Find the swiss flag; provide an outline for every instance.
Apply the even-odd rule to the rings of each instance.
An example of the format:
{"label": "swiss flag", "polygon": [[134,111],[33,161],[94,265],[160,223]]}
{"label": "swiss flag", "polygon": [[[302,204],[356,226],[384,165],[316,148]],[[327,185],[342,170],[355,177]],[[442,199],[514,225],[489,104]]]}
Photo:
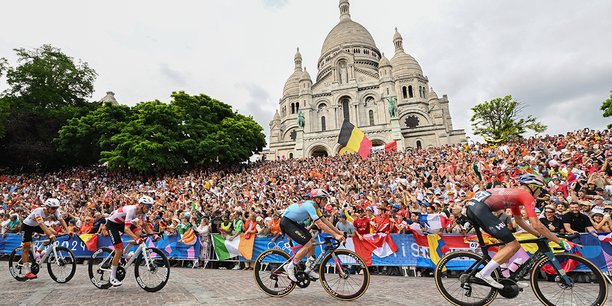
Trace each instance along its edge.
{"label": "swiss flag", "polygon": [[397,151],[397,141],[393,141],[386,144],[385,145],[385,152]]}
{"label": "swiss flag", "polygon": [[372,253],[380,258],[386,257],[398,251],[398,247],[393,241],[389,234],[367,234],[363,236],[363,241],[356,237],[355,236],[353,240],[354,248],[355,252],[365,261],[368,266],[372,266]]}

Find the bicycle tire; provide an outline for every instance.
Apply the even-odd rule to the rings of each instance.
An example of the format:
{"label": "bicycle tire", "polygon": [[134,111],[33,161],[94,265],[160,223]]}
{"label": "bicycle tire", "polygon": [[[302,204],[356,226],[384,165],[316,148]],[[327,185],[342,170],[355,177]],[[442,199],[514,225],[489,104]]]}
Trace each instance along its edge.
{"label": "bicycle tire", "polygon": [[[19,275],[23,275],[22,270],[22,257],[21,255],[17,255],[17,252],[21,250],[23,246],[18,246],[10,253],[9,258],[9,271],[12,277],[19,281],[23,282],[27,280],[27,278]],[[34,257],[32,252],[31,250],[29,251],[30,257],[30,261],[31,263],[34,258]]]}
{"label": "bicycle tire", "polygon": [[[370,281],[370,274],[367,265],[363,259],[353,251],[343,249],[339,250],[337,249],[323,258],[319,267],[320,282],[327,293],[338,300],[349,301],[355,300],[361,297],[368,289]],[[332,254],[339,256],[344,256],[346,257],[342,266],[344,272],[348,272],[347,277],[344,279],[347,280],[353,276],[358,279],[363,275],[363,280],[356,292],[349,294],[342,294],[331,288],[331,287],[328,281],[328,274],[325,270],[328,265],[334,267],[334,271],[336,271],[337,267]],[[355,263],[348,263],[351,259],[355,261]]]}
{"label": "bicycle tire", "polygon": [[[47,266],[48,272],[50,276],[55,282],[60,283],[65,283],[69,281],[74,277],[76,270],[76,262],[73,254],[71,250],[65,247],[61,246],[57,246],[55,251],[59,254],[63,254],[59,260],[60,262],[60,266],[65,265],[70,267],[70,272],[68,276],[64,278],[58,277],[53,271],[52,266],[56,264],[54,259],[55,255],[53,252],[53,248],[51,246],[46,252],[50,252],[47,261]],[[66,258],[64,253],[68,253],[68,258]]]}
{"label": "bicycle tire", "polygon": [[[90,280],[94,286],[100,289],[108,289],[113,286],[110,283],[110,279],[111,271],[100,270],[103,269],[110,269],[114,250],[106,247],[102,247],[93,253],[88,263],[88,272]],[[99,267],[99,265],[105,260],[107,266]]]}
{"label": "bicycle tire", "polygon": [[[549,262],[548,258],[544,257],[537,261],[532,268],[531,283],[534,293],[543,305],[575,305],[575,301],[580,300],[581,304],[596,306],[605,305],[608,294],[608,285],[605,277],[599,268],[586,258],[570,253],[556,253],[555,256],[560,263],[570,265],[577,263],[583,265],[581,270],[585,267],[589,270],[591,274],[579,276],[583,272],[579,271],[574,272],[568,268],[567,275],[574,280],[574,285],[569,289],[571,294],[573,294],[577,286],[588,286],[582,284],[589,283],[595,283],[594,287],[586,291],[587,293],[593,289],[599,287],[599,292],[592,302],[588,298],[588,294],[580,294],[580,296],[573,297],[569,299],[568,304],[565,303],[565,291],[559,298],[564,297],[562,303],[558,300],[554,302],[550,301],[554,296],[547,296],[542,290],[543,284],[548,283],[552,283],[552,288],[564,290],[555,275],[549,274],[544,271],[555,272],[548,269],[543,269]],[[589,277],[585,283],[577,282],[578,278],[585,276]],[[537,273],[538,270],[546,274]],[[572,260],[575,262],[568,262]]]}
{"label": "bicycle tire", "polygon": [[[297,285],[288,278],[284,272],[277,275],[272,275],[272,271],[279,269],[281,265],[288,261],[291,257],[284,251],[276,249],[269,249],[260,254],[255,261],[254,274],[255,281],[261,290],[270,296],[275,297],[281,297],[285,296],[294,290]],[[268,279],[272,279],[277,287],[279,279],[286,281],[288,284],[280,290],[276,290],[265,285],[264,280]],[[260,272],[268,272],[266,276],[260,275]]]}
{"label": "bicycle tire", "polygon": [[[151,252],[156,254],[156,256],[149,256],[151,260],[155,263],[154,269],[156,270],[151,273],[157,274],[159,268],[166,268],[165,277],[162,273],[163,281],[156,286],[149,286],[144,283],[140,275],[140,268],[143,267],[145,268],[146,262],[144,258],[143,254],[140,254],[136,260],[134,269],[136,281],[141,288],[148,292],[156,292],[162,289],[167,283],[169,279],[170,273],[170,264],[165,253],[161,250],[157,248],[146,248],[143,252]],[[157,255],[160,258],[156,258]]]}
{"label": "bicycle tire", "polygon": [[[488,291],[481,300],[472,302],[461,301],[451,294],[448,289],[445,287],[443,279],[453,278],[457,276],[457,281],[458,285],[461,286],[461,282],[459,280],[459,276],[471,271],[457,272],[457,275],[453,274],[459,270],[447,268],[447,264],[453,260],[461,260],[458,258],[470,258],[477,262],[481,260],[482,256],[472,252],[464,251],[454,251],[444,256],[438,263],[434,271],[434,277],[436,286],[441,295],[449,302],[454,305],[467,306],[478,306],[491,304],[495,299],[499,291],[491,287],[485,287]],[[499,273],[496,269],[491,276],[498,281],[499,278]],[[461,287],[459,289],[466,290]],[[462,293],[464,291],[458,290]]]}

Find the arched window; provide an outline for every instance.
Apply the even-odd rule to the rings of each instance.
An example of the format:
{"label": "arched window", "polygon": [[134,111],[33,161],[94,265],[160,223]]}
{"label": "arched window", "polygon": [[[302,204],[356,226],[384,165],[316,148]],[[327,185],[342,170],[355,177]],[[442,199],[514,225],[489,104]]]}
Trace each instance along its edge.
{"label": "arched window", "polygon": [[347,99],[343,99],[342,103],[343,113],[343,117],[344,121],[350,121],[350,117],[349,100]]}
{"label": "arched window", "polygon": [[295,103],[291,103],[291,114],[295,114]]}
{"label": "arched window", "polygon": [[418,140],[416,141],[417,149],[422,149],[422,144],[420,140]]}
{"label": "arched window", "polygon": [[369,110],[369,121],[371,126],[375,125],[374,124],[374,115],[373,110]]}
{"label": "arched window", "polygon": [[413,92],[413,88],[411,84],[409,87],[408,85],[408,93],[410,98],[413,98],[414,96]]}
{"label": "arched window", "polygon": [[297,102],[296,105],[296,112],[300,111],[299,110],[299,102]]}
{"label": "arched window", "polygon": [[325,116],[322,116],[321,119],[321,131],[326,131],[326,120]]}
{"label": "arched window", "polygon": [[407,97],[407,90],[406,86],[403,86],[402,89],[402,95],[405,100]]}
{"label": "arched window", "polygon": [[293,153],[289,153],[289,159],[293,159]]}

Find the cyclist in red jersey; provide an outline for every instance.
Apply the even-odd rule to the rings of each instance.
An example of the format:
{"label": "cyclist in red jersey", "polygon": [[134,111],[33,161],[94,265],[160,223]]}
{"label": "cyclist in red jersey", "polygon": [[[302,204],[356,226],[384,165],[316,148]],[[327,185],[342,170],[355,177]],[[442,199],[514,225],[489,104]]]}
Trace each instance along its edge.
{"label": "cyclist in red jersey", "polygon": [[[502,289],[505,287],[491,277],[491,273],[502,264],[507,262],[519,249],[520,245],[510,230],[506,227],[505,223],[500,220],[492,213],[501,209],[511,208],[516,222],[519,226],[535,236],[541,235],[558,244],[568,251],[572,248],[567,242],[562,241],[545,227],[539,220],[535,210],[535,197],[540,196],[544,183],[542,179],[532,174],[524,174],[517,179],[521,185],[517,188],[496,188],[478,192],[473,197],[467,204],[467,216],[472,222],[483,230],[506,244],[504,248],[500,249],[486,266],[476,274],[476,277],[486,282],[494,288]],[[529,224],[524,220],[521,213],[521,206],[525,208]],[[526,284],[518,284],[522,287],[529,286]]]}

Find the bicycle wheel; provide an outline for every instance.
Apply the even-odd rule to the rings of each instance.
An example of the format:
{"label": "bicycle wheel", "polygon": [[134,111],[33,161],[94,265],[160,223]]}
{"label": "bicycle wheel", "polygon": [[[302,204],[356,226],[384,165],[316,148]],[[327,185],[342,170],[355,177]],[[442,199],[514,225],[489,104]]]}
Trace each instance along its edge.
{"label": "bicycle wheel", "polygon": [[269,249],[260,254],[255,261],[254,273],[254,277],[259,288],[267,294],[274,297],[283,297],[290,293],[297,285],[288,278],[285,271],[282,266],[290,259],[290,256],[284,251],[276,249]]}
{"label": "bicycle wheel", "polygon": [[166,284],[169,278],[170,272],[170,264],[164,252],[156,248],[147,248],[142,252],[146,252],[149,259],[148,264],[142,253],[139,255],[135,262],[135,277],[139,286],[146,291],[151,292],[155,292],[161,290]]}
{"label": "bicycle wheel", "polygon": [[537,262],[532,269],[531,282],[532,287],[537,298],[545,305],[604,305],[608,295],[608,284],[602,272],[593,263],[586,259],[577,255],[568,253],[560,253],[555,255],[561,266],[574,283],[570,286],[565,285],[546,257],[544,257]]}
{"label": "bicycle wheel", "polygon": [[58,283],[65,283],[71,280],[75,274],[76,270],[76,262],[73,253],[67,247],[57,246],[54,253],[52,246],[48,248],[46,252],[50,252],[47,261],[47,266],[49,274],[52,279]]}
{"label": "bicycle wheel", "polygon": [[111,287],[110,281],[111,273],[111,267],[114,251],[109,248],[103,247],[94,252],[91,257],[88,263],[88,270],[89,278],[93,285],[100,289],[107,289]]}
{"label": "bicycle wheel", "polygon": [[[494,288],[469,281],[468,276],[475,268],[477,272],[482,269],[486,263],[476,266],[476,263],[482,259],[482,256],[471,252],[463,251],[455,251],[444,256],[436,266],[434,273],[435,284],[438,290],[447,301],[456,305],[467,306],[488,305],[496,298],[498,291]],[[499,274],[496,269],[491,276],[498,281]]]}
{"label": "bicycle wheel", "polygon": [[[25,281],[28,279],[23,276],[25,274],[22,260],[22,246],[19,246],[12,251],[9,257],[9,271],[12,277],[19,281]],[[30,250],[29,255],[30,264],[34,259],[33,253]],[[31,269],[34,274],[38,274],[38,271],[33,271],[36,269]],[[33,265],[31,264],[31,268]]]}
{"label": "bicycle wheel", "polygon": [[354,300],[362,296],[368,289],[370,281],[370,274],[366,264],[357,254],[349,250],[336,250],[323,258],[319,269],[320,281],[324,289],[332,296],[337,299],[347,301]]}

